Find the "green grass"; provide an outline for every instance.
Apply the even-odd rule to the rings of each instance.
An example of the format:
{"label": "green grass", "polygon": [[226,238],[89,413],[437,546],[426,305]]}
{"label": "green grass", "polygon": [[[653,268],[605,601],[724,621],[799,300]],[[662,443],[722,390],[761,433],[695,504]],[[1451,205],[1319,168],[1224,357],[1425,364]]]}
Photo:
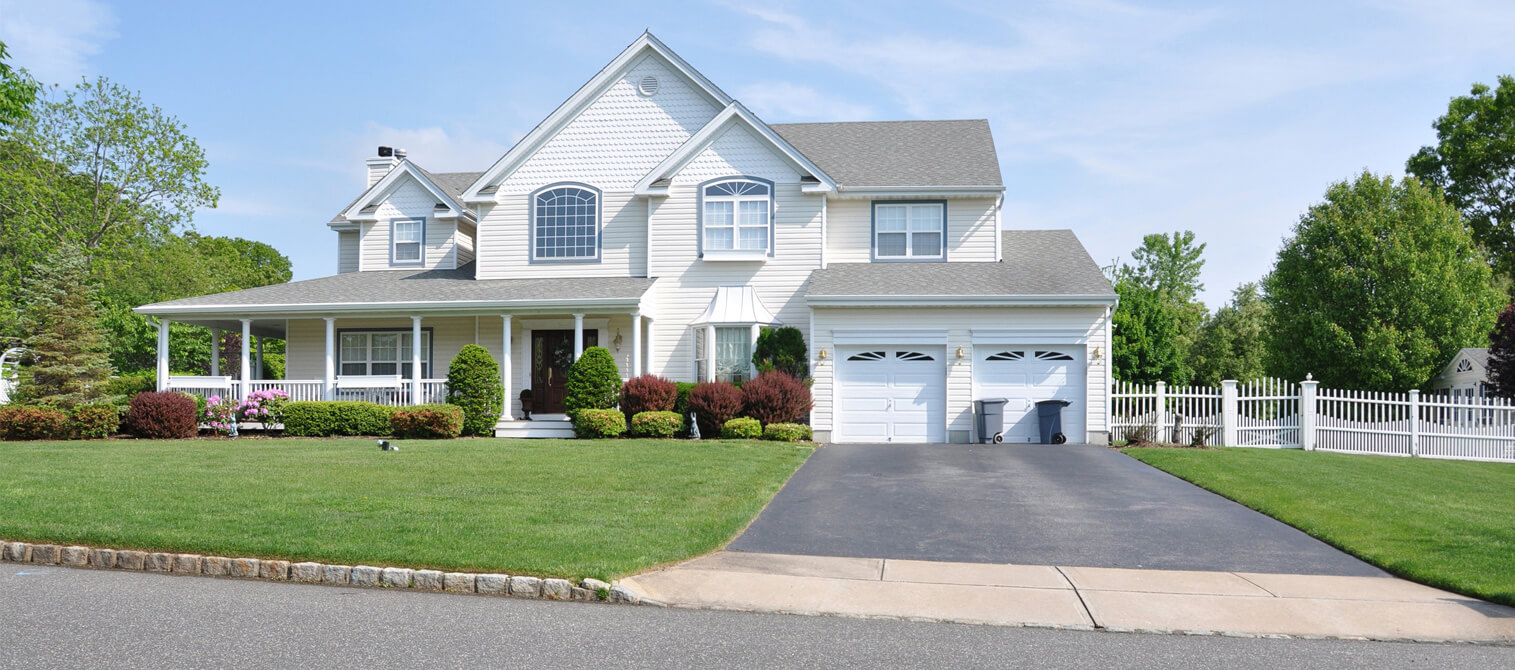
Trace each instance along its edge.
{"label": "green grass", "polygon": [[399,452],[380,452],[369,439],[276,439],[0,443],[0,539],[326,562],[549,576],[611,578],[715,550],[743,529],[810,454],[811,448],[772,442],[728,441],[622,440],[605,441],[474,439],[435,441],[396,440]]}
{"label": "green grass", "polygon": [[1141,448],[1123,450],[1133,457],[1280,520],[1397,575],[1440,588],[1515,606],[1515,464],[1505,464],[1383,457],[1284,450],[1230,448],[1209,450]]}

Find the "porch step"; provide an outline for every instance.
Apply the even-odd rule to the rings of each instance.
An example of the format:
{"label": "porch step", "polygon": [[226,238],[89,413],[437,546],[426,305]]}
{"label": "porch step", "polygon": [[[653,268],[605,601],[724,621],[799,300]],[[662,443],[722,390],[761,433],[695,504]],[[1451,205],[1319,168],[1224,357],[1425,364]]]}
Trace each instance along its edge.
{"label": "porch step", "polygon": [[524,438],[559,438],[570,439],[575,437],[571,422],[564,420],[532,420],[528,421],[512,420],[498,422],[495,429],[495,437]]}

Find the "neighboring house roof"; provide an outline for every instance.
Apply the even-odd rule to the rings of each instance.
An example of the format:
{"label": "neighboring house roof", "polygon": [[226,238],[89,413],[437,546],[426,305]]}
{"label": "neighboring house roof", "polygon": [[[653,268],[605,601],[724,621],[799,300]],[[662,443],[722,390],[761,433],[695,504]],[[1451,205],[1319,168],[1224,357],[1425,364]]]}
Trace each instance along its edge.
{"label": "neighboring house roof", "polygon": [[1078,303],[1114,303],[1116,293],[1104,274],[1071,230],[1024,230],[1002,232],[1003,262],[964,262],[858,263],[834,264],[812,273],[806,291],[807,301],[813,305],[856,303],[868,301],[947,305],[1003,302]]}
{"label": "neighboring house roof", "polygon": [[1454,357],[1454,363],[1457,359],[1465,356],[1477,365],[1486,370],[1488,369],[1489,348],[1464,348],[1459,351],[1458,355]]}
{"label": "neighboring house roof", "polygon": [[493,306],[509,307],[609,303],[637,303],[655,279],[625,277],[474,280],[474,263],[455,270],[398,270],[351,272],[321,278],[150,304],[135,309],[142,314],[161,315],[212,313],[230,310],[238,313],[275,312],[282,314],[375,311],[423,306],[429,309],[476,309]]}
{"label": "neighboring house roof", "polygon": [[968,120],[772,124],[768,125],[845,188],[916,186],[1003,186],[999,165],[988,122],[982,119]]}

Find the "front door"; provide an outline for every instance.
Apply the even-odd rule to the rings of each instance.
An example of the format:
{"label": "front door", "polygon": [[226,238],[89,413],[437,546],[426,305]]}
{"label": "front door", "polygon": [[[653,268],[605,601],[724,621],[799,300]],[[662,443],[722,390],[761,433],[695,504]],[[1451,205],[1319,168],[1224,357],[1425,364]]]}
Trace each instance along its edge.
{"label": "front door", "polygon": [[[532,411],[536,414],[560,414],[564,412],[565,383],[567,371],[573,362],[574,330],[533,330],[532,335],[532,363],[531,367]],[[584,330],[584,348],[597,346],[597,330]]]}

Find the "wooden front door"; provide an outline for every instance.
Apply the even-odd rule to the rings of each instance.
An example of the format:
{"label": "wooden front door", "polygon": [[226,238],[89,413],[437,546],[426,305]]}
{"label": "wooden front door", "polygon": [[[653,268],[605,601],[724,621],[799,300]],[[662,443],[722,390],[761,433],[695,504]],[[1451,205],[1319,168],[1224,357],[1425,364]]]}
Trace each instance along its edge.
{"label": "wooden front door", "polygon": [[[564,412],[565,383],[567,371],[573,362],[574,342],[574,330],[533,330],[531,343],[532,359],[531,367],[532,409],[533,414],[559,414]],[[597,346],[598,331],[585,329],[584,334],[584,348]]]}

